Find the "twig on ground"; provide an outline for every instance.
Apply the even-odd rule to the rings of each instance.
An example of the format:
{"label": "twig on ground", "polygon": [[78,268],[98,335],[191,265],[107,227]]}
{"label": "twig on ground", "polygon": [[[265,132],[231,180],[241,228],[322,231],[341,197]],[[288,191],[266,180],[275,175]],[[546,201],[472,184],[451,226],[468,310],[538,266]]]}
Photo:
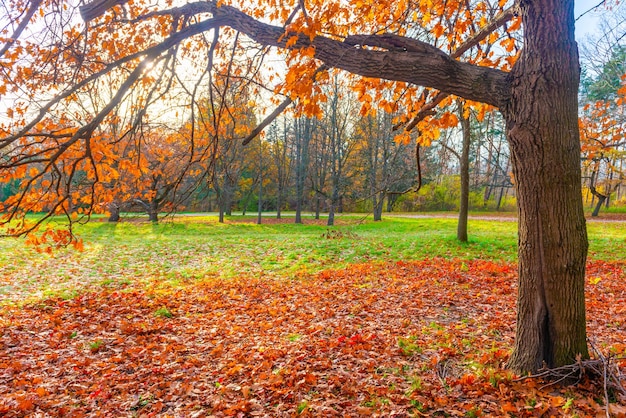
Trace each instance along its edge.
{"label": "twig on ground", "polygon": [[609,393],[619,393],[626,398],[626,390],[622,384],[622,381],[626,376],[620,372],[619,366],[615,360],[624,360],[626,357],[616,357],[610,354],[605,356],[590,341],[590,345],[596,358],[587,360],[577,359],[576,363],[554,368],[542,368],[535,374],[524,376],[517,379],[514,381],[523,381],[529,379],[542,378],[550,382],[540,388],[542,389],[560,383],[569,379],[576,378],[571,384],[578,384],[584,375],[602,379],[604,396],[604,401],[606,417],[610,417],[610,400]]}

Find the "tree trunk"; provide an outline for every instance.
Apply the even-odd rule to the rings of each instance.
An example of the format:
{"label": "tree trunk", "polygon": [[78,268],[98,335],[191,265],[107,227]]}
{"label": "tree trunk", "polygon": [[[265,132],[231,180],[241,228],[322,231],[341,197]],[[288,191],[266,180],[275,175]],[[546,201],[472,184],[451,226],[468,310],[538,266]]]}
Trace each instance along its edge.
{"label": "tree trunk", "polygon": [[153,223],[158,223],[158,202],[154,199],[150,201],[149,206],[148,213],[149,217],[149,221]]}
{"label": "tree trunk", "polygon": [[258,207],[257,218],[257,224],[262,224],[262,217],[263,197],[262,192],[263,194],[263,189],[262,185],[263,181],[262,176],[260,176],[259,185]]}
{"label": "tree trunk", "polygon": [[507,138],[510,144],[518,203],[519,227],[519,282],[517,310],[517,329],[515,347],[508,366],[519,372],[533,372],[545,365],[554,367],[575,362],[578,356],[587,357],[584,285],[585,264],[588,244],[582,202],[580,160],[580,145],[577,115],[577,94],[580,71],[576,44],[574,38],[574,0],[526,0],[521,2],[523,21],[525,32],[524,49],[511,74],[512,89],[510,103],[503,111],[507,127]]}
{"label": "tree trunk", "polygon": [[320,219],[321,205],[321,199],[318,194],[316,197],[315,208],[315,219],[318,220]]}
{"label": "tree trunk", "polygon": [[398,199],[399,194],[395,193],[391,193],[387,194],[387,206],[386,211],[390,214],[393,210],[394,206]]}
{"label": "tree trunk", "polygon": [[496,205],[496,211],[500,211],[502,203],[502,201],[504,193],[504,187],[500,187],[500,189],[497,200]]}
{"label": "tree trunk", "polygon": [[120,219],[120,209],[121,211],[120,205],[114,202],[112,202],[109,206],[110,216],[109,214],[108,222],[118,222]]}
{"label": "tree trunk", "polygon": [[329,207],[328,213],[327,226],[334,226],[335,204],[332,200],[332,197],[331,200]]}
{"label": "tree trunk", "polygon": [[[611,185],[613,182],[614,172],[612,168],[610,168],[609,175],[608,183],[606,188],[608,193],[607,193],[605,202],[605,206],[608,210],[610,204],[611,190],[612,189]],[[615,167],[616,163],[615,158],[611,163],[611,167]]]}
{"label": "tree trunk", "polygon": [[302,218],[301,213],[303,208],[304,194],[304,190],[306,175],[306,171],[308,164],[308,151],[310,139],[311,127],[311,119],[295,120],[296,138],[296,207],[295,224],[302,224]]}
{"label": "tree trunk", "polygon": [[468,242],[468,232],[469,192],[470,175],[469,170],[469,160],[471,137],[469,118],[464,116],[462,101],[458,101],[458,105],[462,131],[462,149],[460,157],[460,204],[457,228],[457,239],[462,242]]}
{"label": "tree trunk", "polygon": [[295,223],[298,224],[302,224],[302,215],[301,217],[302,209],[302,200],[301,196],[303,195],[298,195],[299,191],[299,189],[296,194],[297,195],[296,200],[296,204]]}
{"label": "tree trunk", "polygon": [[382,219],[382,214],[384,206],[385,194],[384,192],[380,193],[374,193],[373,196],[372,200],[373,206],[373,215],[374,221],[381,221]]}
{"label": "tree trunk", "polygon": [[590,186],[590,190],[594,197],[597,197],[598,200],[593,211],[591,216],[593,217],[597,217],[601,208],[603,204],[607,198],[607,196],[598,192],[594,185]]}

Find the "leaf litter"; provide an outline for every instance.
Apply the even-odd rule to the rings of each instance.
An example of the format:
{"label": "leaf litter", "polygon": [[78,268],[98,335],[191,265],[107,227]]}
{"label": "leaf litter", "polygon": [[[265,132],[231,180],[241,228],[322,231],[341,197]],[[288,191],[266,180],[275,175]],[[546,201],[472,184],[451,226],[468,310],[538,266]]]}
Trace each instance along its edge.
{"label": "leaf litter", "polygon": [[[516,265],[508,263],[436,259],[420,261],[360,264],[287,280],[261,276],[195,281],[184,287],[159,286],[141,290],[132,287],[81,293],[70,299],[55,298],[20,307],[5,306],[0,317],[0,414],[8,416],[285,416],[529,416],[607,416],[626,416],[626,399],[613,392],[607,409],[600,380],[584,377],[574,386],[547,385],[539,379],[520,380],[504,368],[513,344],[515,316]],[[613,361],[623,367],[626,348],[626,292],[623,262],[590,262],[587,289],[589,334],[600,351],[616,357]]]}

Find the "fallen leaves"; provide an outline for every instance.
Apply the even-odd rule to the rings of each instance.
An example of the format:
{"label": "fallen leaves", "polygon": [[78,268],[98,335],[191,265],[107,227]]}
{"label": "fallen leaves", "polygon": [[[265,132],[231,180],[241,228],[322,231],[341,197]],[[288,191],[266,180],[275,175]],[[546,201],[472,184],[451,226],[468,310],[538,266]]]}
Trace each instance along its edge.
{"label": "fallen leaves", "polygon": [[[54,299],[21,308],[6,308],[0,317],[0,414],[15,416],[42,414],[49,416],[87,415],[98,416],[297,416],[431,416],[444,412],[452,416],[593,416],[603,412],[601,386],[586,380],[572,388],[546,387],[535,381],[516,382],[512,374],[504,369],[514,334],[516,270],[514,264],[435,259],[408,263],[362,264],[294,280],[257,277],[206,281],[167,291],[120,291],[83,294],[68,300]],[[605,351],[624,356],[626,305],[623,263],[594,262],[589,265],[589,276],[602,279],[588,285],[589,331]],[[612,412],[619,416],[623,404],[611,404]]]}

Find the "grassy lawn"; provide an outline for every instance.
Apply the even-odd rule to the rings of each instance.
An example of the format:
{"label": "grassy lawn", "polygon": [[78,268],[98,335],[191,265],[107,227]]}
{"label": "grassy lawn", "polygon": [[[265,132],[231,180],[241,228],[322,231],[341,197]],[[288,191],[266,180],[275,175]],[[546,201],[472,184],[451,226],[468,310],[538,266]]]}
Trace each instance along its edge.
{"label": "grassy lawn", "polygon": [[[289,217],[278,223],[273,218],[260,225],[255,224],[255,217],[232,216],[225,224],[219,224],[214,217],[195,216],[166,220],[157,225],[134,221],[114,224],[98,221],[77,227],[76,232],[85,242],[85,251],[80,253],[70,249],[57,251],[52,255],[40,254],[20,240],[0,239],[0,277],[5,278],[0,285],[0,303],[21,303],[54,296],[71,297],[79,290],[103,288],[180,286],[201,278],[268,277],[296,278],[325,269],[341,268],[353,263],[417,260],[436,257],[514,262],[516,258],[516,223],[510,221],[470,220],[470,242],[464,245],[456,240],[456,220],[452,218],[417,218],[387,217],[380,223],[361,216],[339,216],[338,225],[330,228],[307,217],[304,225],[295,225]],[[626,223],[589,222],[590,260],[626,260]]]}

